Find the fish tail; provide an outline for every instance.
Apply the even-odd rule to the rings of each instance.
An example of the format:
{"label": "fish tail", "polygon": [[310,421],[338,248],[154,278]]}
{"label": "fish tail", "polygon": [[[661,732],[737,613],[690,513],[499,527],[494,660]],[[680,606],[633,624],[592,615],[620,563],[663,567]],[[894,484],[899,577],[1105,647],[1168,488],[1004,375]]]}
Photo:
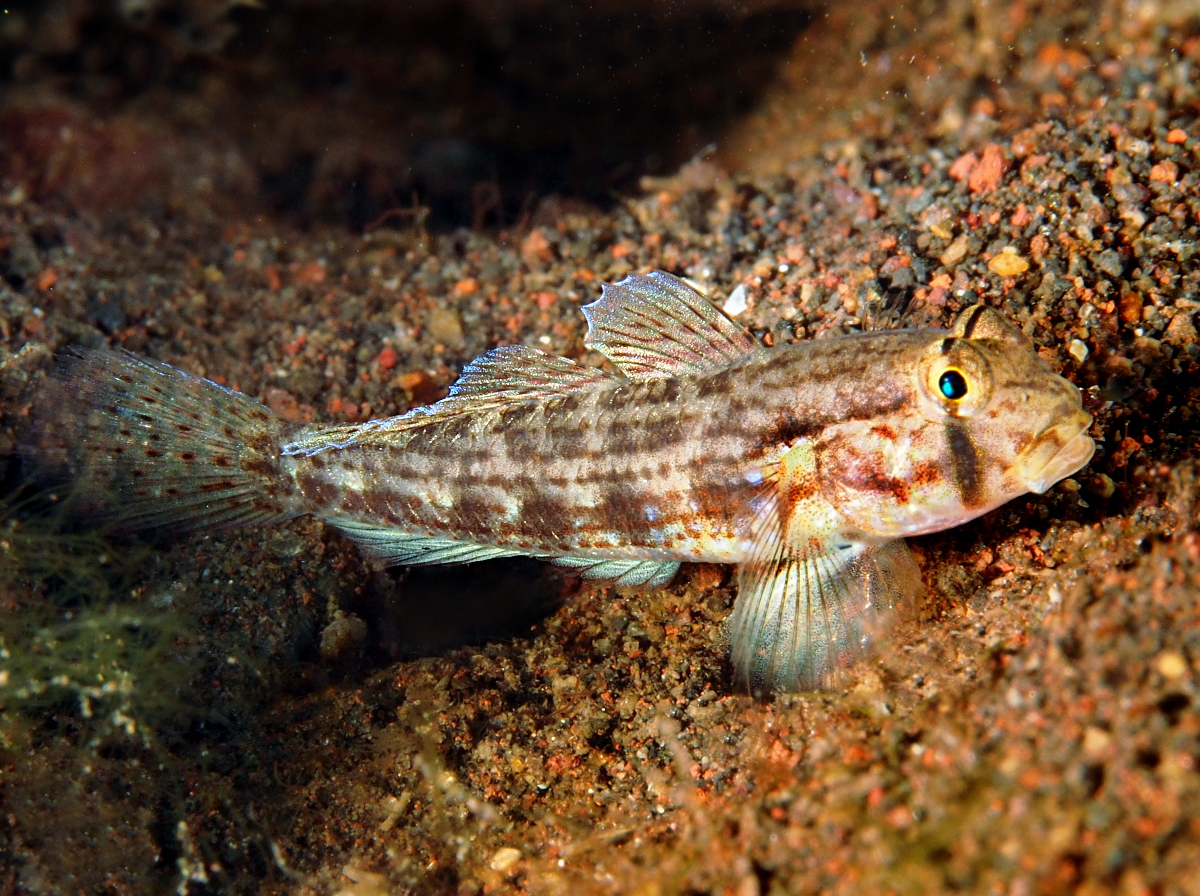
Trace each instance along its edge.
{"label": "fish tail", "polygon": [[254,399],[169,366],[121,351],[74,350],[51,379],[35,410],[36,424],[20,451],[39,481],[70,480],[72,496],[82,500],[82,509],[136,529],[192,530],[275,522],[303,512],[299,491],[279,448],[296,428]]}

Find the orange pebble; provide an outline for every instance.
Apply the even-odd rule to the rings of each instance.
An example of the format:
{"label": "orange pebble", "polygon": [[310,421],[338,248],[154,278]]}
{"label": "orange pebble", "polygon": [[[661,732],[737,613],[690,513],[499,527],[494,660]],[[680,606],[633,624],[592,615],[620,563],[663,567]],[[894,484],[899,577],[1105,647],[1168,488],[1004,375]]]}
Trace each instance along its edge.
{"label": "orange pebble", "polygon": [[314,261],[300,269],[297,275],[297,281],[303,284],[312,285],[319,285],[325,280],[326,274],[326,269],[324,264],[319,261]]}
{"label": "orange pebble", "polygon": [[1166,160],[1157,163],[1150,169],[1149,178],[1153,182],[1173,183],[1178,179],[1178,165],[1172,161]]}
{"label": "orange pebble", "polygon": [[395,367],[398,359],[394,350],[390,347],[384,347],[377,357],[376,363],[380,370],[389,370]]}

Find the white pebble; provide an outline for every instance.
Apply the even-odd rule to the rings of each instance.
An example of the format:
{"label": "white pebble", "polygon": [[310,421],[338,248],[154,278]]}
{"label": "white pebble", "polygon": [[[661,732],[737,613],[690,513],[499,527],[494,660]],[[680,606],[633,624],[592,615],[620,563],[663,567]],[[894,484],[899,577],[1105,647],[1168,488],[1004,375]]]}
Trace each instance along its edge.
{"label": "white pebble", "polygon": [[739,284],[730,294],[723,305],[723,309],[726,314],[730,316],[735,316],[740,314],[747,310],[748,306],[745,285]]}

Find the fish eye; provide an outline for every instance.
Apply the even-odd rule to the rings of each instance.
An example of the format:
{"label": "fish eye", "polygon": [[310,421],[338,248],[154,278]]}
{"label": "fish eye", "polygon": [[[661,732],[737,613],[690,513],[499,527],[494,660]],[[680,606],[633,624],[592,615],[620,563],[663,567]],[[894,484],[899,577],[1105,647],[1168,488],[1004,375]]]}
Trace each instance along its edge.
{"label": "fish eye", "polygon": [[915,386],[920,390],[924,412],[932,420],[941,420],[948,416],[965,418],[974,416],[990,405],[994,387],[992,360],[988,354],[995,348],[987,345],[976,345],[965,339],[938,339],[929,345],[918,367]]}
{"label": "fish eye", "polygon": [[962,372],[955,368],[947,368],[940,376],[938,380],[938,388],[943,397],[949,400],[956,401],[963,399],[968,394],[968,383]]}

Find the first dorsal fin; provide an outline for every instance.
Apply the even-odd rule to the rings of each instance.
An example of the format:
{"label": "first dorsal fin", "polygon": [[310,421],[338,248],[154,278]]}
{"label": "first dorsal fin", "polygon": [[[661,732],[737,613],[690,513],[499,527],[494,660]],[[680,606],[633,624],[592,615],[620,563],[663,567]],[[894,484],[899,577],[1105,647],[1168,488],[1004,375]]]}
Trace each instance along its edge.
{"label": "first dorsal fin", "polygon": [[646,275],[632,275],[617,283],[605,285],[599,300],[582,308],[590,326],[585,345],[602,353],[632,380],[641,381],[703,372],[736,363],[760,347],[753,339],[698,292],[672,275],[656,271]]}

